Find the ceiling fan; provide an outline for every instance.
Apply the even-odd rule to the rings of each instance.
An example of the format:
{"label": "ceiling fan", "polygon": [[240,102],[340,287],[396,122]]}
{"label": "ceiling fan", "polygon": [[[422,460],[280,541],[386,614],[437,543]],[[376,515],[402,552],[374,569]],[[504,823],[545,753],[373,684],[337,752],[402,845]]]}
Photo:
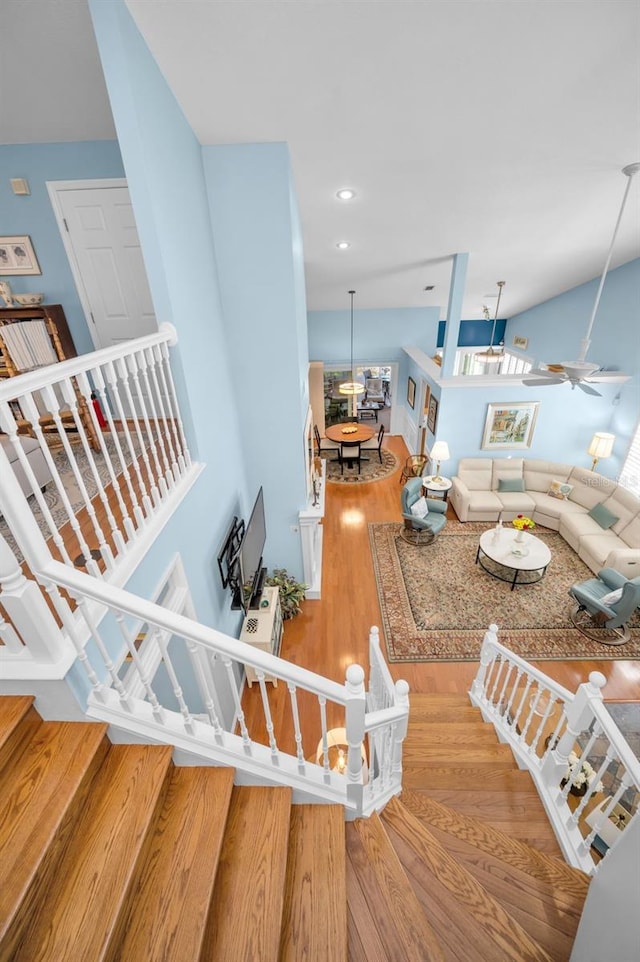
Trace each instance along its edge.
{"label": "ceiling fan", "polygon": [[591,335],[604,283],[610,263],[614,245],[633,177],[640,169],[640,162],[623,167],[622,172],[628,179],[609,249],[585,336],[580,343],[580,352],[577,360],[549,364],[544,368],[535,368],[528,372],[527,377],[523,379],[523,384],[530,386],[540,386],[570,383],[573,390],[576,386],[589,395],[601,396],[599,391],[589,385],[596,383],[623,383],[632,376],[616,371],[603,371],[600,364],[586,361],[586,355],[589,348]]}

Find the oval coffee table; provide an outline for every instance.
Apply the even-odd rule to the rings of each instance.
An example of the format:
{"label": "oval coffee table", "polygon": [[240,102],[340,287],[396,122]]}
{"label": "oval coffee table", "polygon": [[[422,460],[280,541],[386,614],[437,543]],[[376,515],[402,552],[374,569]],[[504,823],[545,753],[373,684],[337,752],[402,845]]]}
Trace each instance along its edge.
{"label": "oval coffee table", "polygon": [[[534,584],[542,579],[551,560],[551,552],[543,541],[526,531],[522,542],[516,542],[517,529],[502,528],[496,540],[496,529],[491,529],[481,534],[475,561],[493,577],[511,583],[511,591],[518,584]],[[533,575],[525,581],[518,581],[518,577],[521,572],[527,572]],[[487,565],[487,560],[492,561],[492,565]]]}

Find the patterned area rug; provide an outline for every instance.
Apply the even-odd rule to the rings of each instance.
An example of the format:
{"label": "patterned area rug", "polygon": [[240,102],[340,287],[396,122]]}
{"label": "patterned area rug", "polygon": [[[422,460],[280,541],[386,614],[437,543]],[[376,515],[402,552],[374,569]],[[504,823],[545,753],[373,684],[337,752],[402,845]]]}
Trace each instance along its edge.
{"label": "patterned area rug", "polygon": [[438,661],[477,661],[484,634],[491,622],[498,624],[500,642],[528,660],[608,659],[640,659],[640,619],[637,612],[633,620],[632,639],[623,646],[612,647],[587,639],[570,624],[572,602],[567,593],[570,586],[594,576],[558,533],[539,527],[534,532],[550,547],[552,558],[544,578],[536,584],[525,584],[512,591],[509,583],[497,580],[475,563],[479,535],[493,525],[474,522],[464,523],[450,521],[431,545],[418,547],[407,544],[400,536],[400,523],[369,523],[369,534],[388,655],[391,662]]}
{"label": "patterned area rug", "polygon": [[380,463],[377,450],[367,451],[366,455],[370,460],[362,461],[360,473],[355,462],[351,469],[345,464],[343,473],[341,473],[340,465],[331,453],[324,455],[327,465],[327,481],[339,483],[363,483],[381,480],[396,471],[399,466],[399,460],[392,451],[382,448],[382,463]]}
{"label": "patterned area rug", "polygon": [[[72,510],[70,514],[77,514],[85,504],[85,499],[71,468],[64,448],[51,453]],[[56,485],[51,481],[47,484],[44,494],[44,499],[58,530],[69,521],[69,514]],[[92,467],[82,447],[77,443],[73,449],[79,472],[89,498],[93,499],[98,492],[98,488]],[[124,488],[124,478],[121,464],[116,454],[116,446],[112,437],[106,436],[104,441],[120,485]],[[52,533],[35,497],[30,496],[28,503],[44,537],[48,539]],[[110,483],[110,473],[101,452],[92,452],[93,461],[103,489]],[[23,556],[4,518],[0,514],[0,532],[12,549],[19,561],[23,561]],[[119,436],[126,466],[132,464],[132,454],[122,435]],[[139,453],[140,447],[137,437],[132,436],[135,452]]]}

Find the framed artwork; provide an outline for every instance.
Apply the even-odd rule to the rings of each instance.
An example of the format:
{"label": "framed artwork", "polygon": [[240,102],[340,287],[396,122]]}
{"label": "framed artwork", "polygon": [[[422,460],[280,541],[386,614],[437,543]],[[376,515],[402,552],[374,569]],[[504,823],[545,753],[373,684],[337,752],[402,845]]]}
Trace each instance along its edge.
{"label": "framed artwork", "polygon": [[413,378],[409,376],[408,378],[407,397],[408,402],[412,409],[415,408],[416,383]]}
{"label": "framed artwork", "polygon": [[531,444],[538,410],[539,402],[515,402],[500,404],[488,404],[482,443],[482,450],[515,449],[529,448]]}
{"label": "framed artwork", "polygon": [[526,350],[528,346],[528,338],[518,335],[514,335],[513,340],[513,346],[517,348],[522,350]]}
{"label": "framed artwork", "polygon": [[438,410],[438,402],[435,396],[431,394],[428,405],[427,420],[427,427],[432,434],[436,433]]}
{"label": "framed artwork", "polygon": [[41,273],[30,239],[28,235],[16,236],[0,236],[0,275],[37,275]]}

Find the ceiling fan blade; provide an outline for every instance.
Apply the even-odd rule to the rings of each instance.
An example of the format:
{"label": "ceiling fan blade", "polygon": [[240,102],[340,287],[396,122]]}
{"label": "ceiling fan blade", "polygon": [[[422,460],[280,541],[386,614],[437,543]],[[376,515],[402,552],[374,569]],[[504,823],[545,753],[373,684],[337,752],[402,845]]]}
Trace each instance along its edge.
{"label": "ceiling fan blade", "polygon": [[593,375],[591,375],[584,380],[588,383],[597,382],[604,383],[606,382],[611,383],[623,383],[630,379],[631,375],[618,372],[604,372],[600,371]]}
{"label": "ceiling fan blade", "polygon": [[555,377],[533,378],[528,377],[523,379],[522,383],[527,386],[546,386],[565,383],[566,378]]}
{"label": "ceiling fan blade", "polygon": [[598,391],[591,387],[585,382],[578,381],[571,385],[576,386],[580,388],[584,392],[590,395],[597,396],[601,397],[602,395]]}
{"label": "ceiling fan blade", "polygon": [[563,372],[561,371],[552,371],[545,368],[532,368],[527,372],[528,376],[550,378],[557,378],[562,376]]}

